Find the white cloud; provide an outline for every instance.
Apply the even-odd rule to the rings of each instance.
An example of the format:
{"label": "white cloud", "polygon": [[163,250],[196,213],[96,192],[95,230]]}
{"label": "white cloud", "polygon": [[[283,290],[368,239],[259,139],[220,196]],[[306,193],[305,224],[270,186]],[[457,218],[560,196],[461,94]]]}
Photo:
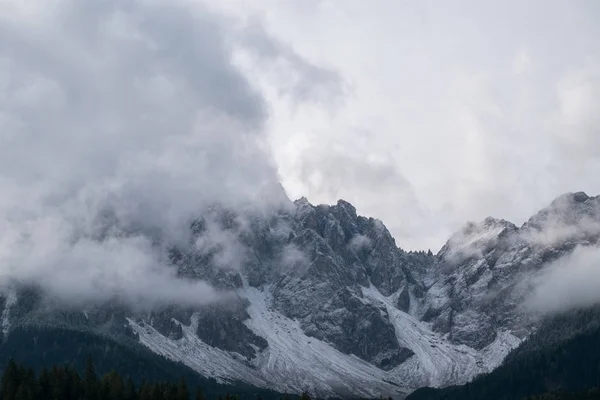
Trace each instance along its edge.
{"label": "white cloud", "polygon": [[585,308],[600,303],[600,254],[600,247],[579,247],[572,253],[558,260],[543,270],[541,274],[532,281],[534,289],[526,304],[529,309],[535,311],[543,313],[556,313],[575,308]]}
{"label": "white cloud", "polygon": [[307,272],[311,265],[311,263],[307,255],[294,244],[289,244],[284,247],[280,256],[280,259],[277,264],[279,273],[296,276],[302,276]]}
{"label": "white cloud", "polygon": [[530,56],[527,50],[521,49],[517,54],[514,59],[512,68],[514,73],[519,75],[527,73],[532,67],[532,61]]}
{"label": "white cloud", "polygon": [[344,95],[347,88],[339,75],[336,71],[321,66],[317,66],[295,52],[291,46],[281,43],[265,31],[263,22],[259,20],[252,20],[239,31],[238,62],[248,68],[258,69],[274,85],[281,96],[289,96],[294,103],[310,101],[330,106],[334,106]]}
{"label": "white cloud", "polygon": [[111,236],[101,241],[89,238],[80,238],[58,215],[28,223],[24,233],[21,226],[11,229],[5,225],[0,246],[0,288],[6,290],[16,283],[41,287],[47,295],[67,304],[88,305],[117,299],[135,307],[148,310],[155,306],[163,304],[197,305],[216,300],[221,296],[204,282],[177,278],[175,269],[165,266],[164,254],[152,244],[150,239],[142,236],[124,237]]}
{"label": "white cloud", "polygon": [[223,227],[218,221],[213,218],[207,217],[204,218],[203,230],[195,240],[195,249],[200,255],[210,256],[214,265],[219,268],[237,271],[241,271],[243,265],[247,258],[249,249],[240,241],[240,235],[245,232],[247,222],[243,217],[237,216],[235,226]]}
{"label": "white cloud", "polygon": [[[600,54],[598,8],[595,4],[536,1],[489,4],[468,0],[457,5],[396,2],[330,1],[282,2],[273,0],[213,2],[139,0],[90,2],[71,0],[0,1],[0,218],[4,283],[14,278],[34,279],[16,274],[16,264],[39,265],[34,242],[55,232],[67,242],[47,246],[49,266],[80,265],[82,248],[98,252],[98,263],[112,264],[112,252],[137,260],[133,265],[145,265],[137,255],[150,246],[154,261],[161,261],[163,249],[144,240],[158,236],[181,240],[186,222],[208,203],[263,204],[263,211],[286,201],[278,180],[293,197],[307,196],[314,204],[344,198],[355,204],[360,213],[382,219],[404,248],[437,248],[467,220],[481,220],[490,214],[520,223],[561,192],[574,191],[600,192],[598,141],[598,61]],[[180,281],[160,275],[148,260],[148,283],[164,277],[177,288]],[[230,242],[221,264],[236,264],[237,246]],[[129,281],[140,286],[132,293],[144,293],[145,282]],[[31,236],[16,248],[24,231]],[[114,294],[120,287],[112,286],[103,291]],[[120,262],[118,272],[129,270]]]}
{"label": "white cloud", "polygon": [[360,251],[364,249],[368,249],[372,244],[372,243],[371,239],[367,236],[358,234],[353,237],[352,238],[349,243],[349,247],[354,251],[356,252]]}
{"label": "white cloud", "polygon": [[[349,89],[334,107],[308,103],[299,107],[278,96],[276,73],[266,68],[245,71],[260,85],[273,112],[269,125],[275,158],[286,189],[294,197],[305,195],[314,203],[333,203],[338,196],[354,203],[360,213],[382,218],[402,246],[413,248],[439,248],[446,238],[468,220],[480,221],[489,216],[511,220],[518,225],[561,193],[583,190],[591,194],[600,193],[597,131],[599,126],[593,106],[598,103],[594,66],[600,54],[598,17],[600,10],[595,3],[545,1],[486,3],[473,0],[460,1],[461,5],[353,0],[292,2],[269,1],[244,2],[232,0],[217,5],[228,13],[263,20],[266,31],[274,35],[280,43],[290,43],[296,53],[339,72]],[[386,167],[409,184],[392,184],[379,168],[369,168],[374,160],[385,160]],[[364,167],[361,180],[342,166],[332,168],[333,160],[342,158]]]}
{"label": "white cloud", "polygon": [[600,59],[595,63],[572,71],[557,83],[557,94],[560,112],[559,117],[561,123],[558,128],[561,149],[574,155],[583,155],[583,159],[600,156],[600,139],[598,132],[600,125],[600,114],[598,110],[597,101],[600,96]]}
{"label": "white cloud", "polygon": [[[203,303],[217,296],[207,284],[180,281],[168,266],[165,254],[168,244],[188,239],[188,223],[206,207],[217,202],[224,207],[252,206],[257,212],[267,212],[287,202],[265,134],[268,106],[261,95],[231,61],[238,38],[235,21],[186,0],[168,1],[141,0],[123,1],[33,0],[25,1],[0,1],[0,227],[0,283],[7,285],[17,282],[39,284],[49,293],[67,300],[79,296],[88,301],[117,297],[130,302],[168,302]],[[218,265],[240,267],[244,250],[237,240],[220,231],[200,247],[220,250],[214,256]],[[320,71],[281,44],[274,50],[294,59],[295,68]],[[312,90],[309,78],[301,83],[307,92]],[[268,34],[261,32],[263,41],[269,42]]]}

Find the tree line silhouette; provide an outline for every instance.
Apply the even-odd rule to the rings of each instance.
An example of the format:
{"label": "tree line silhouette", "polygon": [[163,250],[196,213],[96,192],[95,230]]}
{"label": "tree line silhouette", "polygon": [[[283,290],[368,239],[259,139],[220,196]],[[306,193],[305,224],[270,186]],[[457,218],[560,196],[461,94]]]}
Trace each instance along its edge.
{"label": "tree line silhouette", "polygon": [[[1,380],[0,399],[5,400],[192,400],[208,400],[202,388],[197,388],[192,394],[185,379],[181,378],[178,382],[143,382],[137,386],[130,377],[125,377],[114,371],[98,376],[92,360],[89,356],[82,375],[69,366],[54,366],[50,368],[43,368],[39,374],[35,373],[33,369],[17,364],[12,358],[8,363],[2,374]],[[237,396],[227,394],[223,396],[218,396],[217,400],[238,400]],[[306,393],[301,396],[301,400],[310,400],[310,396]],[[259,395],[255,400],[262,400]]]}

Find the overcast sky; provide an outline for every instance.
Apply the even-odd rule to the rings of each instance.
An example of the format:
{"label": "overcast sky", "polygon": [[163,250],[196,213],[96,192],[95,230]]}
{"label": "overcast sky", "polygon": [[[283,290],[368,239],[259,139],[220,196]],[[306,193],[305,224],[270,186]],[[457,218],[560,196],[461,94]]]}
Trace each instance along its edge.
{"label": "overcast sky", "polygon": [[480,220],[490,215],[520,224],[561,193],[581,190],[600,195],[600,49],[600,3],[594,0],[462,1],[265,0],[243,1],[219,1],[219,9],[265,31],[304,60],[332,73],[307,75],[303,79],[329,82],[325,89],[299,104],[298,95],[285,86],[295,78],[286,70],[290,60],[266,67],[263,60],[268,54],[249,56],[242,49],[235,58],[253,83],[260,86],[269,103],[269,135],[281,180],[290,197],[306,196],[314,203],[330,203],[341,197],[355,204],[361,213],[382,219],[394,234],[400,247],[438,249],[450,233],[469,220]]}
{"label": "overcast sky", "polygon": [[312,203],[332,203],[341,197],[353,203],[362,214],[379,218],[389,227],[401,248],[438,250],[451,233],[468,221],[494,216],[519,224],[562,192],[582,190],[600,195],[600,3],[596,1],[473,1],[167,0],[0,0],[0,222],[4,229],[55,214],[72,224],[69,231],[96,224],[89,207],[98,212],[110,204],[130,224],[167,225],[180,222],[196,209],[198,202],[210,202],[217,198],[237,199],[273,191],[279,179],[291,199],[306,196]]}

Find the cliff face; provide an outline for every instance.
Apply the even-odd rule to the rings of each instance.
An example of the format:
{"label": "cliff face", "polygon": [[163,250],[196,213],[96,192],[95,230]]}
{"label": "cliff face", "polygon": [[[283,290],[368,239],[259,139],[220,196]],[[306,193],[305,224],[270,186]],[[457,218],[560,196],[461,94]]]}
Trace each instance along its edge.
{"label": "cliff face", "polygon": [[191,280],[202,279],[228,292],[226,300],[201,308],[166,307],[143,313],[118,304],[83,310],[56,311],[35,289],[15,289],[3,302],[2,325],[6,336],[13,326],[31,324],[57,324],[135,338],[155,352],[183,362],[203,375],[223,380],[241,381],[282,391],[310,391],[318,395],[363,396],[395,395],[401,397],[418,387],[457,384],[496,367],[511,349],[536,328],[537,324],[521,307],[529,289],[529,278],[550,262],[570,253],[577,246],[595,246],[600,236],[600,198],[578,193],[563,195],[520,227],[492,218],[469,224],[451,237],[438,254],[402,251],[381,221],[356,215],[354,206],[341,200],[335,206],[312,205],[302,198],[288,208],[261,215],[238,213],[216,207],[192,223],[190,243],[173,246],[169,259],[181,276]]}

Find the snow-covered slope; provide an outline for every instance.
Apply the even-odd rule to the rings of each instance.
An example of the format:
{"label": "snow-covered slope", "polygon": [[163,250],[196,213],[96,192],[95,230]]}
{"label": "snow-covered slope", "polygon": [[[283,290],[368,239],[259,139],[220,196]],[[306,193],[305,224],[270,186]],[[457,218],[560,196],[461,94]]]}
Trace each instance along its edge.
{"label": "snow-covered slope", "polygon": [[250,288],[239,290],[238,294],[249,301],[247,326],[254,332],[268,341],[268,348],[250,362],[239,354],[228,352],[209,346],[195,335],[196,321],[193,317],[191,325],[183,327],[183,338],[173,340],[165,337],[149,325],[130,320],[131,325],[140,338],[141,342],[152,350],[173,360],[181,361],[204,375],[214,377],[222,381],[240,381],[285,392],[307,391],[323,396],[350,396],[377,397],[381,395],[401,397],[421,386],[440,386],[464,382],[474,375],[489,371],[498,365],[510,350],[518,345],[519,339],[507,332],[499,335],[496,341],[482,351],[478,351],[463,345],[451,345],[440,335],[434,332],[425,324],[406,313],[395,308],[391,299],[382,295],[374,286],[364,289],[365,299],[385,308],[390,315],[399,342],[416,354],[406,362],[390,371],[384,371],[353,355],[344,354],[329,344],[306,335],[298,322],[285,317],[272,307],[272,290],[269,286],[262,289]]}
{"label": "snow-covered slope", "polygon": [[490,371],[500,364],[509,351],[515,348],[522,341],[509,332],[500,330],[496,340],[483,349],[479,351],[464,345],[450,344],[445,336],[431,330],[428,325],[397,309],[392,300],[381,295],[377,289],[372,286],[364,290],[366,297],[380,303],[385,306],[395,327],[398,341],[415,353],[414,357],[391,372],[406,386],[412,389],[425,386],[437,387],[466,382],[470,378],[481,373]]}
{"label": "snow-covered slope", "polygon": [[225,381],[240,381],[285,392],[307,391],[321,396],[402,397],[418,387],[460,384],[495,367],[536,328],[538,322],[520,307],[529,289],[526,283],[547,264],[570,253],[575,247],[597,245],[600,237],[600,198],[577,193],[561,196],[519,228],[505,220],[489,219],[468,225],[452,236],[436,256],[430,252],[408,252],[400,249],[381,221],[358,216],[353,206],[343,200],[332,206],[314,206],[304,199],[269,214],[255,215],[214,207],[192,224],[190,243],[173,246],[170,259],[182,278],[204,280],[229,293],[227,301],[200,308],[170,306],[147,313],[137,313],[114,304],[75,315],[77,311],[52,314],[40,294],[22,294],[2,299],[2,332],[23,321],[60,320],[62,324],[75,324],[104,332],[136,338],[153,351],[189,366],[203,375]]}
{"label": "snow-covered slope", "polygon": [[4,299],[4,305],[3,310],[1,314],[1,326],[2,338],[6,337],[9,332],[11,326],[10,317],[10,313],[11,309],[17,301],[17,293],[15,289],[11,288]]}

